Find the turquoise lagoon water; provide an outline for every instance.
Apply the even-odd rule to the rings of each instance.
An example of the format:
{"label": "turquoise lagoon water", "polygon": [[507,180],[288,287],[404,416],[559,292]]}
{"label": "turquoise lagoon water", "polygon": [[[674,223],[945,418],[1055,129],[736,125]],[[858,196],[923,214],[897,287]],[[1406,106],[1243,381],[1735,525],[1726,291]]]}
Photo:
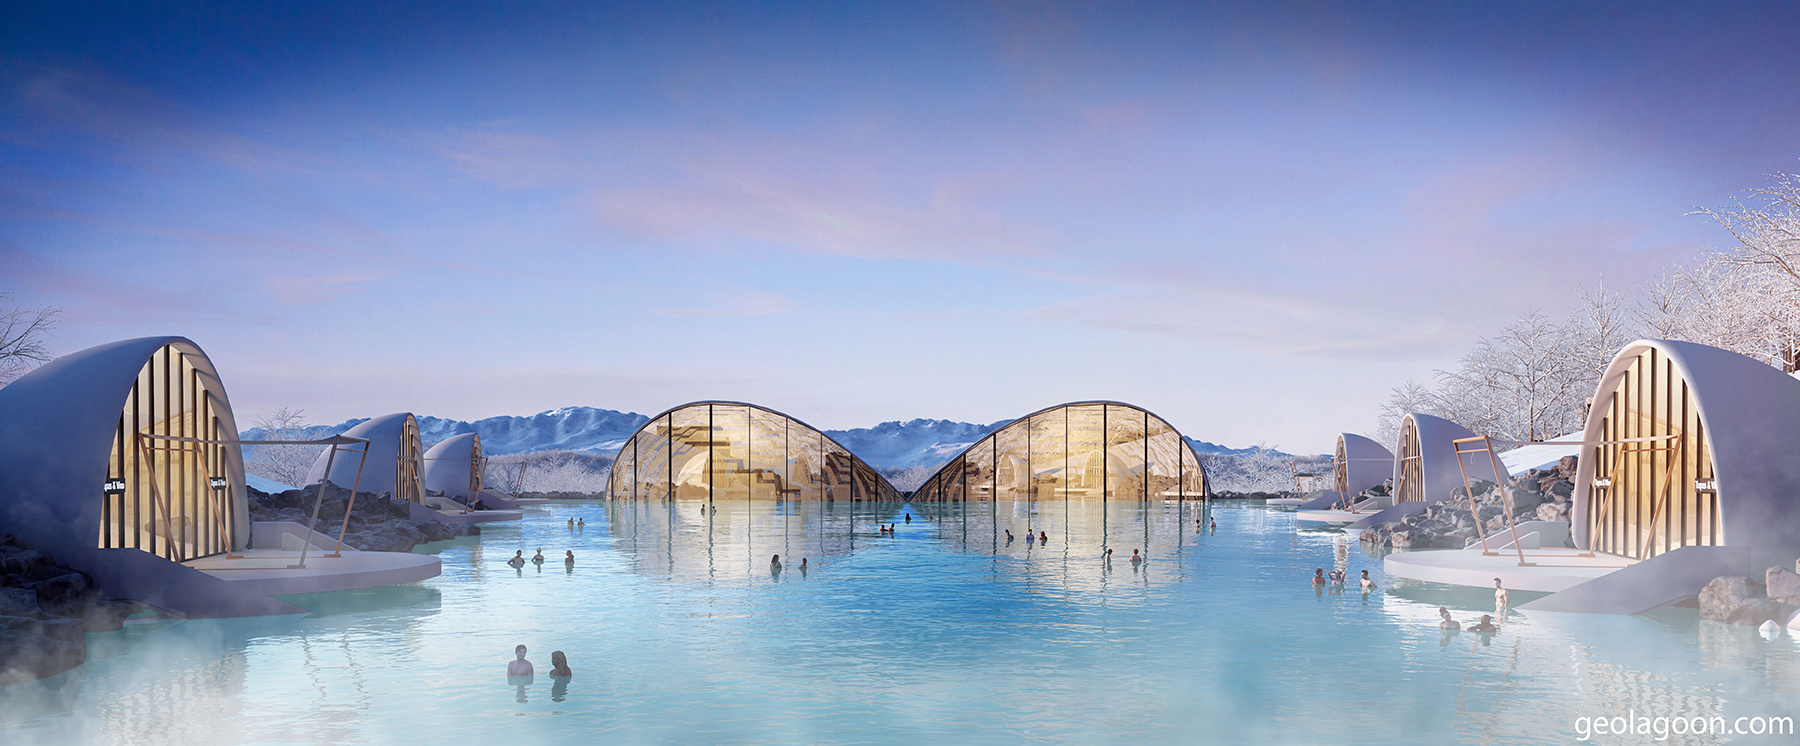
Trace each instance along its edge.
{"label": "turquoise lagoon water", "polygon": [[[1297,530],[1291,514],[1254,505],[1215,505],[1216,532],[1195,530],[1195,505],[979,504],[930,517],[898,504],[736,504],[586,503],[533,508],[521,524],[489,526],[482,537],[430,545],[443,560],[443,576],[413,585],[293,598],[315,614],[273,619],[182,622],[90,637],[90,663],[53,679],[0,689],[0,741],[6,744],[571,743],[1574,743],[1580,717],[1800,717],[1800,650],[1786,634],[1768,642],[1748,628],[1707,622],[1680,608],[1648,618],[1513,612],[1499,635],[1440,635],[1436,607],[1447,604],[1465,624],[1492,607],[1489,592],[1386,578],[1379,559],[1336,532]],[[1317,592],[1306,581],[1316,567],[1371,571],[1382,587],[1373,594]],[[527,644],[540,675],[522,689],[503,677],[514,644]],[[565,650],[576,675],[563,685],[546,677],[552,649]],[[504,560],[542,546],[551,563],[514,570]],[[773,553],[809,560],[809,572],[768,570]],[[1655,736],[1606,736],[1592,743],[1656,743]],[[1049,545],[1023,542],[1026,526],[1049,533]],[[1677,735],[1666,743],[1718,743],[1719,737]],[[1743,743],[1794,743],[1780,736],[1744,736]],[[1136,547],[1150,558],[1139,569],[1123,559]],[[565,548],[578,554],[573,571],[559,562]],[[895,521],[897,536],[880,535],[876,523]],[[1116,549],[1110,566],[1098,559],[1104,545]],[[577,515],[587,522],[578,533],[564,523]]]}

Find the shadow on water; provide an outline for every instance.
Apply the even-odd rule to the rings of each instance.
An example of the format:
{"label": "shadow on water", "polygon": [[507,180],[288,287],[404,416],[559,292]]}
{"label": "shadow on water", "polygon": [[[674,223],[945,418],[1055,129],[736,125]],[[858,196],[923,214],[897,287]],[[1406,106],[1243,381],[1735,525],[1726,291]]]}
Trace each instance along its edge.
{"label": "shadow on water", "polygon": [[312,612],[305,618],[312,619],[399,609],[406,609],[423,614],[436,613],[442,606],[442,592],[437,588],[414,583],[400,585],[320,593],[283,595],[279,599]]}

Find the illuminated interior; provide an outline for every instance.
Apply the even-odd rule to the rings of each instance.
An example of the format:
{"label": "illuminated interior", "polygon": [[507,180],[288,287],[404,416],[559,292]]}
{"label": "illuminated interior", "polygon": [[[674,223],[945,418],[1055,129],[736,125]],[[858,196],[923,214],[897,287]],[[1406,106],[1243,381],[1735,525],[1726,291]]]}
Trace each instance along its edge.
{"label": "illuminated interior", "polygon": [[900,494],[877,472],[820,431],[780,413],[752,405],[730,402],[697,402],[678,407],[648,420],[620,450],[610,475],[608,493],[614,499],[793,500],[897,500]]}
{"label": "illuminated interior", "polygon": [[1206,475],[1196,455],[1177,431],[1160,418],[1140,408],[1113,402],[1081,402],[1053,407],[1009,423],[956,456],[913,493],[913,501],[1099,500],[1204,499],[1207,493]]}

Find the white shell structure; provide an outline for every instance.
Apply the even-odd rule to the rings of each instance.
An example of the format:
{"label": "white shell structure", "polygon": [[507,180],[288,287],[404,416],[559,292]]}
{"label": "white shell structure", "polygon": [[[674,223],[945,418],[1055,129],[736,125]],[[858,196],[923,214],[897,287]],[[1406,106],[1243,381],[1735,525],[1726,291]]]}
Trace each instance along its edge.
{"label": "white shell structure", "polygon": [[[387,493],[398,499],[420,503],[421,443],[415,417],[405,412],[385,415],[362,422],[348,430],[344,435],[369,439],[366,462],[354,447],[340,447],[331,463],[330,482],[348,490],[354,484],[359,492]],[[319,456],[307,477],[307,484],[316,484],[325,474],[328,459],[332,459],[330,449],[325,449]],[[358,478],[359,464],[362,472]]]}
{"label": "white shell structure", "polygon": [[[1397,455],[1391,474],[1395,481],[1396,502],[1438,502],[1451,498],[1452,490],[1464,484],[1464,467],[1459,465],[1454,441],[1475,436],[1470,430],[1454,422],[1428,414],[1410,413],[1403,418],[1395,451]],[[1468,478],[1496,481],[1495,469],[1486,452],[1463,455]],[[1508,475],[1502,465],[1498,481],[1503,481]]]}
{"label": "white shell structure", "polygon": [[1390,450],[1369,438],[1351,433],[1340,433],[1336,450],[1337,462],[1334,466],[1337,479],[1333,489],[1353,496],[1381,484],[1394,475],[1394,455]]}
{"label": "white shell structure", "polygon": [[479,435],[475,433],[464,433],[444,440],[431,447],[424,455],[422,484],[426,490],[454,497],[472,498],[479,487],[476,477],[480,474],[482,453]]}
{"label": "white shell structure", "polygon": [[[1800,381],[1760,361],[1730,351],[1694,343],[1663,340],[1639,340],[1622,348],[1601,378],[1583,432],[1584,450],[1576,476],[1572,532],[1577,546],[1588,547],[1597,517],[1610,524],[1615,517],[1593,515],[1596,489],[1624,489],[1628,470],[1602,466],[1603,456],[1615,454],[1596,444],[1607,439],[1608,428],[1619,434],[1619,412],[1628,411],[1631,426],[1622,433],[1651,436],[1671,432],[1684,432],[1686,452],[1676,465],[1674,480],[1665,479],[1667,468],[1647,468],[1648,519],[1635,518],[1624,527],[1645,556],[1689,545],[1722,545],[1792,553],[1800,552],[1800,440]],[[1642,368],[1644,360],[1654,360],[1656,375],[1644,383],[1642,392],[1630,390],[1628,372]],[[1688,518],[1681,514],[1691,506],[1709,504]],[[1673,497],[1659,497],[1667,481]]]}

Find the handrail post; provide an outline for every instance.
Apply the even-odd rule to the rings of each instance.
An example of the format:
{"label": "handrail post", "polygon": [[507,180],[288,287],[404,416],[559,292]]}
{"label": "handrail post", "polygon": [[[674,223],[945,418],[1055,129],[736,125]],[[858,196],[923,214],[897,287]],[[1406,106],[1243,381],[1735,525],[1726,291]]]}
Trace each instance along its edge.
{"label": "handrail post", "polygon": [[1453,448],[1459,461],[1459,470],[1462,474],[1466,498],[1470,507],[1471,517],[1476,529],[1483,556],[1498,556],[1498,553],[1489,551],[1485,541],[1485,527],[1480,518],[1477,506],[1473,498],[1473,494],[1463,457],[1464,452],[1459,445],[1467,440],[1476,440],[1480,438],[1452,440]]}

